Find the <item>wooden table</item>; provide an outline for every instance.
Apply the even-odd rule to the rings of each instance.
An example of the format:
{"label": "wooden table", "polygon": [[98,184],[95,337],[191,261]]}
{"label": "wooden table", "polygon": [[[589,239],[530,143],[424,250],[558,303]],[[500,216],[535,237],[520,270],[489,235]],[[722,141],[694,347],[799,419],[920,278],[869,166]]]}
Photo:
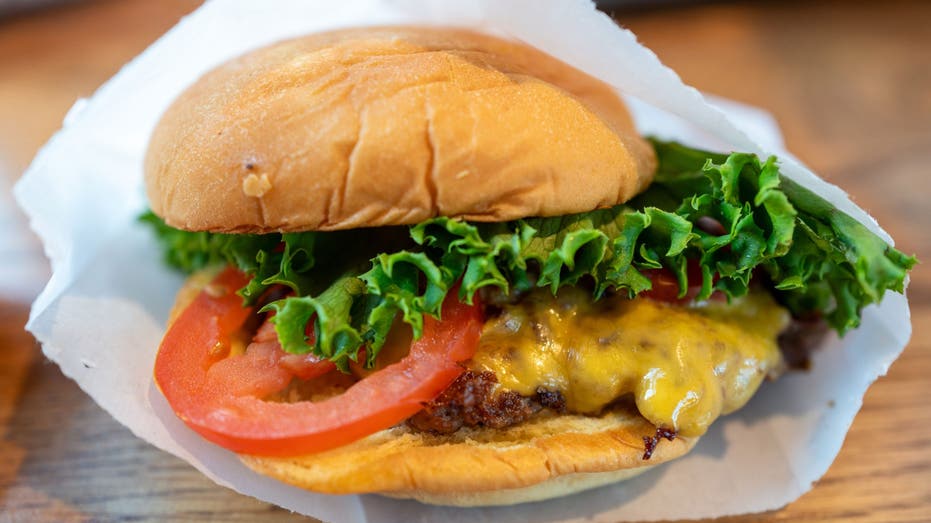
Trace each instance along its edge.
{"label": "wooden table", "polygon": [[[893,234],[902,249],[931,261],[931,45],[931,2],[851,2],[721,3],[695,7],[619,13],[618,17],[690,83],[704,90],[770,109],[782,124],[789,148],[825,177],[843,186]],[[41,355],[32,338],[21,330],[29,308],[24,297],[38,290],[36,277],[21,277],[13,290],[0,295],[0,521],[178,520],[271,521],[301,520],[298,516],[216,486],[187,465],[142,443],[109,417]],[[75,98],[89,93],[198,3],[192,0],[127,0],[93,2],[0,21],[0,250],[6,263],[28,268],[16,274],[32,275],[45,264],[38,242],[23,233],[23,218],[14,212],[6,189],[56,127]],[[910,294],[915,331],[909,347],[886,376],[870,389],[838,460],[811,492],[781,511],[726,521],[931,521],[931,270],[919,265],[912,278]]]}

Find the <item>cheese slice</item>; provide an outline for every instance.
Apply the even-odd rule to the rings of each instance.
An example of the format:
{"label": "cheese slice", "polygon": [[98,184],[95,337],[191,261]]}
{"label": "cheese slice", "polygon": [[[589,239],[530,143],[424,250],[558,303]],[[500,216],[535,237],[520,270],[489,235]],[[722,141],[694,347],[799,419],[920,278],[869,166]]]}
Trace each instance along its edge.
{"label": "cheese slice", "polygon": [[570,412],[595,414],[614,401],[631,394],[641,414],[657,427],[670,428],[685,436],[700,436],[717,417],[740,408],[750,399],[766,376],[778,374],[784,368],[776,337],[789,321],[789,314],[765,291],[754,291],[729,303],[710,301],[692,307],[613,295],[592,303],[590,292],[566,287],[555,297],[546,291],[535,291],[518,304],[505,306],[501,314],[487,322],[477,352],[470,365],[473,369],[494,371],[503,387],[530,396],[541,388],[562,393]]}

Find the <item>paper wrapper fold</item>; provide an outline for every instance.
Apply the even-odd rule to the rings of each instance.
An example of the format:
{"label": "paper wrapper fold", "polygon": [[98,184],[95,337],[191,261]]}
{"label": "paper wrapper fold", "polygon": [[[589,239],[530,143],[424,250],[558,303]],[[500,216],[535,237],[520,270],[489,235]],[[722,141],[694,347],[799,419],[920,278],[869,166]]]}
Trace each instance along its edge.
{"label": "paper wrapper fold", "polygon": [[768,114],[730,102],[710,99],[684,84],[629,32],[619,28],[588,1],[491,0],[463,2],[412,0],[366,0],[341,2],[214,0],[193,13],[110,80],[89,100],[77,102],[59,131],[42,150],[16,188],[15,195],[43,241],[53,269],[53,276],[33,306],[28,328],[42,344],[46,354],[105,409],[138,436],[192,464],[217,483],[295,511],[329,521],[350,522],[427,521],[464,522],[653,520],[720,516],[779,508],[807,491],[831,464],[870,384],[887,369],[906,344],[911,332],[906,298],[890,292],[880,305],[865,309],[862,326],[841,340],[833,338],[815,356],[812,372],[791,373],[765,386],[744,410],[718,421],[689,456],[622,484],[601,488],[564,499],[505,508],[473,509],[440,508],[373,496],[327,496],[305,492],[256,475],[241,465],[233,454],[201,440],[175,417],[152,383],[151,368],[169,308],[182,278],[164,267],[152,236],[134,220],[146,206],[142,185],[142,163],[149,136],[160,115],[180,92],[210,68],[244,52],[288,37],[351,26],[410,24],[465,27],[529,43],[610,84],[629,97],[639,127],[645,133],[682,140],[693,145],[781,156],[782,173],[821,195],[883,237],[889,236],[839,189],[823,181],[783,151],[778,129]]}

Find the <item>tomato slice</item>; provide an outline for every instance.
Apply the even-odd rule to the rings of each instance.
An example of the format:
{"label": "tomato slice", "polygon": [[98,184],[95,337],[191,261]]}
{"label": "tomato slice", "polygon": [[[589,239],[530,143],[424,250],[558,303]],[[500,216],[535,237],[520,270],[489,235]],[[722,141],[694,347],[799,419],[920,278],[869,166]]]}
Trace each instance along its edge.
{"label": "tomato slice", "polygon": [[[320,358],[311,353],[305,354],[292,354],[284,352],[280,346],[274,325],[267,319],[260,327],[253,338],[253,344],[259,352],[264,344],[269,344],[269,348],[275,350],[268,356],[273,358],[279,367],[292,375],[304,380],[308,380],[328,373],[336,369],[335,364],[331,361]],[[312,327],[308,327],[307,333],[307,343],[312,345],[315,341],[315,333]],[[239,381],[245,378],[231,376],[226,379]]]}
{"label": "tomato slice", "polygon": [[[703,278],[699,264],[694,260],[689,260],[687,266],[687,276],[689,284],[685,296],[679,297],[679,285],[678,280],[673,272],[667,268],[655,269],[648,269],[641,271],[652,281],[652,288],[639,294],[640,297],[677,304],[684,304],[692,301],[701,291]],[[716,291],[711,294],[711,299],[720,299],[724,296],[720,292]]]}
{"label": "tomato slice", "polygon": [[[281,403],[262,399],[287,385],[291,372],[279,365],[266,342],[254,344],[246,354],[217,360],[235,331],[242,326],[253,310],[243,307],[235,291],[245,285],[248,277],[233,269],[226,269],[179,315],[164,337],[155,362],[155,381],[176,413],[187,425],[210,441],[236,452],[272,456],[289,456],[317,452],[340,446],[396,424],[413,415],[449,385],[464,369],[457,363],[474,356],[482,325],[481,309],[478,303],[470,306],[459,302],[452,291],[443,306],[443,321],[425,318],[422,337],[411,345],[409,354],[399,362],[388,366],[355,383],[342,394],[320,402]],[[234,375],[245,379],[233,382]]]}

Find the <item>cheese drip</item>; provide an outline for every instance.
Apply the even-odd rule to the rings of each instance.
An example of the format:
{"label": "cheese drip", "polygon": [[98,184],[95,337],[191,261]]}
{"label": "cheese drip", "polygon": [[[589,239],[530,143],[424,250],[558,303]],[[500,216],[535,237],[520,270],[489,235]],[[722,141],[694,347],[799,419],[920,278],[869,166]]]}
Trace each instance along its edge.
{"label": "cheese drip", "polygon": [[593,303],[589,292],[566,287],[555,297],[545,291],[535,291],[518,304],[505,306],[501,315],[487,322],[471,368],[495,372],[502,387],[530,396],[540,387],[563,394],[569,411],[593,415],[622,396],[632,394],[640,413],[655,426],[674,429],[683,436],[700,436],[717,417],[740,408],[750,399],[766,376],[779,374],[783,366],[776,335],[788,324],[789,314],[764,291],[754,291],[731,303],[711,302],[689,307],[648,300],[611,296]]}

